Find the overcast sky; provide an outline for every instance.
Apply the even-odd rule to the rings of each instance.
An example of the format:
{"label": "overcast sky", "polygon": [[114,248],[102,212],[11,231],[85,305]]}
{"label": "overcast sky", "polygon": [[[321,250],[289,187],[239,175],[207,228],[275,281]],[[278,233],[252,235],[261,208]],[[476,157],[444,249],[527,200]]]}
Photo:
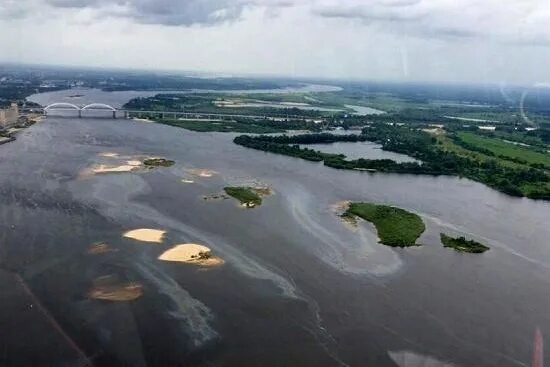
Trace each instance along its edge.
{"label": "overcast sky", "polygon": [[199,71],[211,71],[230,74],[245,73],[356,79],[499,82],[532,84],[550,82],[550,0],[0,0],[0,61],[34,63]]}

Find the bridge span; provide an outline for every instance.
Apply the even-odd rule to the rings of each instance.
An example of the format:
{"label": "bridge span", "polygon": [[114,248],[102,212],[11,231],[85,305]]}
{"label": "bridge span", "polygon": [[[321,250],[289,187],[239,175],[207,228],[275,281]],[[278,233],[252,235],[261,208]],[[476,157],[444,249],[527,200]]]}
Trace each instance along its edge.
{"label": "bridge span", "polygon": [[[73,111],[73,110],[78,112],[78,117],[81,118],[83,117],[83,111],[108,111],[112,112],[112,118],[116,119],[117,115],[116,114],[119,110],[112,106],[102,103],[93,103],[81,106],[66,102],[56,102],[58,103],[53,103],[43,108],[43,114],[47,116],[49,111]],[[124,117],[127,118],[127,110],[120,110],[124,112]]]}
{"label": "bridge span", "polygon": [[32,109],[36,112],[41,110],[44,115],[48,116],[49,112],[54,111],[77,111],[79,118],[92,117],[97,116],[86,116],[85,111],[105,111],[112,112],[112,118],[116,120],[117,114],[122,114],[123,118],[142,117],[150,117],[163,119],[167,118],[171,118],[175,119],[180,118],[198,120],[217,120],[221,121],[229,119],[242,118],[257,120],[284,121],[287,120],[315,120],[303,116],[289,115],[283,113],[275,115],[255,115],[232,113],[216,113],[196,112],[174,111],[142,110],[132,110],[116,108],[110,105],[102,103],[93,103],[81,106],[66,102],[57,102],[49,105],[41,109]]}

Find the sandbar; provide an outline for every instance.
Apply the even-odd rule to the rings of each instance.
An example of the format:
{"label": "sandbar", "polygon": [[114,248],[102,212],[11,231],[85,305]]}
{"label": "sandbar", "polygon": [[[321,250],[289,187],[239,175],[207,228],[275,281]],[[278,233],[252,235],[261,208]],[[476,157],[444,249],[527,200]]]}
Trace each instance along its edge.
{"label": "sandbar", "polygon": [[119,157],[119,154],[114,152],[102,152],[98,154],[98,155],[102,157],[114,158]]}
{"label": "sandbar", "polygon": [[162,230],[143,228],[140,229],[137,229],[128,231],[123,234],[123,237],[134,239],[139,241],[155,243],[162,243],[166,231]]}
{"label": "sandbar", "polygon": [[121,302],[122,301],[131,301],[136,299],[143,295],[143,289],[142,285],[138,283],[132,282],[133,283],[117,284],[100,284],[93,287],[88,294],[89,297],[95,299]]}
{"label": "sandbar", "polygon": [[217,172],[212,170],[204,169],[190,169],[189,172],[191,174],[200,177],[207,178],[212,177],[212,176],[217,174]]}
{"label": "sandbar", "polygon": [[189,243],[177,245],[161,254],[158,259],[164,261],[181,262],[200,265],[203,266],[215,266],[223,264],[224,260],[211,254],[211,249],[203,245]]}
{"label": "sandbar", "polygon": [[130,172],[137,169],[137,166],[128,164],[124,165],[114,166],[105,165],[101,164],[101,165],[97,166],[92,169],[92,172],[96,174],[107,173],[115,173],[126,172]]}

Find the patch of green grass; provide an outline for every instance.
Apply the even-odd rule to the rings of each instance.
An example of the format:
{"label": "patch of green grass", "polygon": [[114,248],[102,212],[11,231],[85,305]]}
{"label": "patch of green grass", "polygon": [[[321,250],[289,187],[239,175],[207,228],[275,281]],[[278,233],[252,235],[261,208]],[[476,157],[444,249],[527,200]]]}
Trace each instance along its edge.
{"label": "patch of green grass", "polygon": [[261,196],[252,188],[248,187],[225,187],[224,190],[226,194],[238,200],[242,204],[246,206],[251,208],[262,204],[262,200]]}
{"label": "patch of green grass", "polygon": [[488,250],[490,248],[476,241],[472,240],[468,240],[463,236],[456,238],[451,237],[440,232],[440,238],[442,243],[444,247],[452,248],[457,251],[463,252],[474,253],[482,253]]}
{"label": "patch of green grass", "polygon": [[541,164],[550,169],[550,154],[537,151],[532,148],[511,144],[497,138],[486,137],[470,132],[458,132],[458,137],[467,143],[486,149],[492,152],[497,156],[502,156],[519,160],[524,161],[528,164]]}
{"label": "patch of green grass", "polygon": [[381,243],[388,246],[401,247],[416,246],[416,241],[425,230],[425,226],[421,218],[417,215],[402,209],[390,206],[358,202],[360,203],[351,203],[348,209],[342,216],[346,218],[357,216],[374,224],[377,230]]}
{"label": "patch of green grass", "polygon": [[438,147],[443,150],[449,152],[454,153],[460,156],[476,160],[482,162],[490,160],[497,161],[504,166],[515,168],[521,168],[525,166],[515,162],[504,160],[478,152],[470,150],[460,146],[454,142],[448,136],[442,135],[438,135],[436,138],[438,142]]}

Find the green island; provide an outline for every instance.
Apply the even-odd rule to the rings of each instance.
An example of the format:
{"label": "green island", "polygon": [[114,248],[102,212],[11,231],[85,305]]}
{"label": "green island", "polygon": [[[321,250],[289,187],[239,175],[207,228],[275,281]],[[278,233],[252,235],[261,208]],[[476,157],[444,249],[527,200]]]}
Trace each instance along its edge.
{"label": "green island", "polygon": [[273,123],[269,124],[262,121],[250,121],[242,119],[238,120],[233,119],[231,120],[227,119],[216,121],[194,120],[162,119],[157,119],[155,122],[167,125],[178,127],[197,132],[234,132],[239,133],[262,134],[285,132],[284,125],[277,125]]}
{"label": "green island", "polygon": [[472,240],[468,240],[463,236],[455,238],[449,236],[441,232],[440,237],[441,241],[444,247],[452,248],[457,251],[471,253],[482,253],[490,249],[486,246],[476,241]]}
{"label": "green island", "polygon": [[417,246],[416,241],[425,230],[425,226],[421,218],[417,215],[402,209],[390,206],[360,202],[355,203],[351,203],[348,208],[341,216],[346,220],[355,220],[355,217],[359,217],[374,224],[377,230],[380,241],[382,244],[394,247],[402,247]]}
{"label": "green island", "polygon": [[[360,135],[314,134],[307,134],[288,136],[253,136],[243,135],[235,137],[234,142],[245,147],[299,158],[322,163],[331,168],[396,173],[435,175],[452,175],[472,179],[509,195],[539,199],[550,200],[550,173],[547,168],[550,163],[549,155],[518,147],[512,144],[505,150],[499,145],[500,150],[488,144],[487,139],[499,140],[491,137],[472,139],[472,136],[460,131],[437,129],[437,133],[430,133],[417,127],[405,126],[383,123],[372,123],[363,128]],[[342,142],[369,141],[379,143],[383,150],[409,155],[420,162],[398,162],[387,159],[361,159],[348,160],[345,155],[325,153],[299,146],[308,144],[331,143],[337,141]]]}
{"label": "green island", "polygon": [[[341,91],[321,92],[263,93],[208,93],[186,94],[164,93],[150,97],[133,99],[125,105],[133,117],[147,118],[159,123],[201,132],[213,131],[263,135],[243,135],[234,139],[235,143],[245,147],[322,163],[328,167],[372,172],[435,175],[449,175],[471,179],[508,195],[550,201],[550,111],[545,103],[533,96],[527,96],[524,107],[528,109],[528,118],[512,111],[518,107],[513,102],[501,100],[500,94],[488,95],[480,90],[469,90],[466,96],[449,94],[441,95],[432,91],[403,88],[387,85],[365,87],[360,85],[346,85]],[[329,144],[335,142],[354,142],[369,141],[381,144],[381,149],[411,156],[418,161],[400,163],[387,159],[348,159],[344,154],[330,154],[307,148],[307,144]],[[352,129],[362,131],[358,136],[323,132]],[[282,136],[272,134],[305,130],[308,134]],[[189,119],[177,118],[180,112],[188,112]]]}
{"label": "green island", "polygon": [[143,161],[144,165],[148,167],[169,167],[175,164],[175,161],[166,159],[164,158],[148,158]]}
{"label": "green island", "polygon": [[255,188],[249,187],[223,187],[226,194],[238,200],[244,206],[248,208],[253,208],[262,204],[262,196],[257,192]]}

